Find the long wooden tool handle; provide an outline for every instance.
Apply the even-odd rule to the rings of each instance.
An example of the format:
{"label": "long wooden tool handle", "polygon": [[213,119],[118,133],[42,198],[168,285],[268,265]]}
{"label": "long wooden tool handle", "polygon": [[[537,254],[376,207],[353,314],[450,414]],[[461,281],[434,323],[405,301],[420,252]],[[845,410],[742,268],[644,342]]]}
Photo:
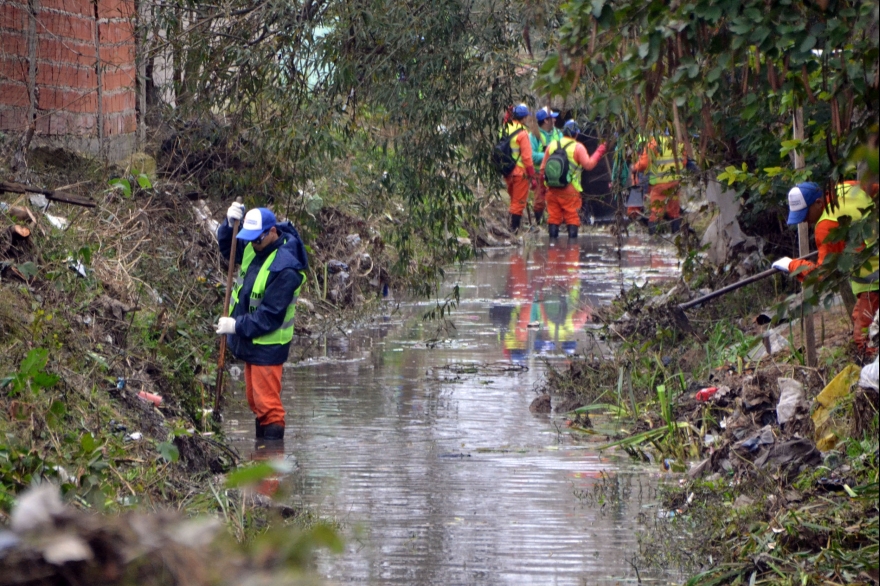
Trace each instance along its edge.
{"label": "long wooden tool handle", "polygon": [[[235,220],[232,229],[232,239],[228,264],[226,287],[222,317],[228,317],[235,269],[235,264],[237,248],[237,236],[241,220]],[[225,358],[227,342],[227,334],[220,336],[220,344],[215,391],[214,412],[215,418],[219,413],[225,366]],[[241,198],[236,198],[236,203],[241,203]]]}
{"label": "long wooden tool handle", "polygon": [[[695,306],[723,295],[727,293],[780,272],[776,268],[771,268],[742,280],[712,292],[706,295],[691,301],[677,305],[681,310],[688,309]],[[818,255],[818,250],[807,255],[793,260],[809,260]]]}

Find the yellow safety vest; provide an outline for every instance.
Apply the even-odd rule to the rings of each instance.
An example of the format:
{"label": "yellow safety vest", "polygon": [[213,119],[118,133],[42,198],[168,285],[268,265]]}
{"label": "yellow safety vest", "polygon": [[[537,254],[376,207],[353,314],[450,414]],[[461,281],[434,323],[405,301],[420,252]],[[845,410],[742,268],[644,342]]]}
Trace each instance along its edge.
{"label": "yellow safety vest", "polygon": [[510,136],[510,144],[512,152],[512,156],[518,167],[525,168],[524,164],[521,157],[519,144],[516,139],[518,138],[521,133],[517,133],[514,137],[513,133],[521,129],[523,132],[528,133],[527,129],[521,122],[511,122],[502,130],[501,137],[505,135]]}
{"label": "yellow safety vest", "polygon": [[649,168],[650,176],[649,181],[651,185],[681,180],[676,164],[675,154],[673,148],[673,143],[670,137],[663,136],[658,138],[656,148],[660,153],[656,155],[654,149],[649,149],[650,164]]}
{"label": "yellow safety vest", "polygon": [[[839,184],[837,188],[837,205],[833,210],[827,205],[818,221],[828,220],[838,222],[842,216],[848,216],[854,221],[861,219],[863,215],[861,210],[876,205],[872,200],[858,184]],[[880,269],[880,257],[875,256],[870,259],[869,264],[861,267],[856,279],[850,280],[853,293],[857,295],[862,292],[880,290],[879,281],[869,282],[864,282],[866,278]],[[866,247],[877,239],[876,238],[865,240]]]}
{"label": "yellow safety vest", "polygon": [[581,173],[582,169],[575,160],[574,155],[575,150],[578,143],[574,138],[564,136],[550,145],[551,150],[545,155],[545,159],[547,158],[560,148],[564,148],[569,161],[569,184],[575,187],[578,192],[582,192],[581,181]]}
{"label": "yellow safety vest", "polygon": [[[293,299],[287,309],[284,320],[280,328],[252,340],[253,344],[267,345],[286,344],[292,341],[294,330],[294,320],[296,308],[296,302],[306,278],[305,271],[298,271],[302,279],[299,287],[295,290]],[[255,312],[260,305],[265,294],[267,281],[270,273],[269,269],[277,254],[277,249],[266,258],[257,275],[249,299],[249,312]],[[239,274],[231,294],[230,316],[239,301],[239,294],[249,267],[257,254],[249,242],[244,251]]]}

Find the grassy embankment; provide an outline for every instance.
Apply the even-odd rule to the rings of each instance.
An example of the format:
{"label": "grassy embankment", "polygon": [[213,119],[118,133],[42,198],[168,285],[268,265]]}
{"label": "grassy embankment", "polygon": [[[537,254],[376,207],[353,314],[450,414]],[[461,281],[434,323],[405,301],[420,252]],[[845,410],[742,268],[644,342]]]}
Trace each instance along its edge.
{"label": "grassy embankment", "polygon": [[[229,198],[212,198],[195,183],[171,177],[142,182],[130,175],[123,184],[109,185],[112,177],[126,176],[122,170],[65,153],[35,150],[25,179],[32,185],[51,189],[66,185],[65,193],[95,201],[94,209],[53,202],[46,212],[67,222],[60,228],[24,194],[3,193],[0,199],[13,208],[0,215],[0,347],[0,525],[7,525],[16,497],[33,484],[48,481],[59,485],[66,503],[80,510],[125,514],[171,507],[188,515],[209,514],[222,516],[236,542],[264,544],[266,565],[290,561],[296,566],[308,557],[304,552],[317,543],[338,546],[331,531],[313,518],[237,488],[273,472],[265,466],[230,475],[243,459],[224,443],[220,428],[206,410],[212,408],[218,344],[213,328],[222,306],[226,272],[212,233],[197,208],[221,220]],[[391,274],[396,252],[387,243],[396,223],[390,215],[373,213],[369,222],[358,217],[358,205],[347,205],[344,193],[335,190],[320,208],[299,211],[293,219],[309,249],[311,269],[297,317],[297,337],[291,359],[307,354],[315,336],[371,314],[386,285],[398,292],[425,285],[420,271]],[[438,251],[417,250],[421,256],[412,262],[422,268],[449,261]],[[29,238],[14,238],[6,232],[14,223],[29,228]],[[158,407],[137,397],[141,390],[163,397]],[[347,272],[327,269],[331,259],[348,264]],[[301,540],[275,531],[307,530]],[[0,165],[0,177],[9,178],[8,169]]]}
{"label": "grassy embankment", "polygon": [[[816,332],[820,348],[818,368],[805,367],[799,325],[782,329],[790,348],[760,360],[748,357],[768,326],[757,326],[753,320],[758,311],[783,299],[791,283],[776,277],[747,287],[688,314],[697,334],[682,334],[664,307],[653,307],[647,301],[660,295],[661,290],[631,290],[601,317],[609,325],[604,334],[619,345],[612,360],[587,357],[574,361],[566,372],[550,373],[549,392],[582,405],[579,422],[587,412],[617,418],[621,432],[608,440],[609,449],[623,449],[634,458],[680,474],[679,482],[666,485],[662,502],[667,513],[644,537],[644,563],[677,568],[695,584],[765,583],[786,584],[876,583],[878,562],[878,440],[877,395],[847,384],[847,396],[830,410],[830,418],[817,432],[811,416],[817,409],[816,395],[855,358],[849,340],[852,326],[842,306],[824,310],[816,315]],[[785,425],[778,424],[776,407],[785,378],[803,385],[804,396]],[[720,389],[708,402],[695,400],[696,391],[710,386]]]}

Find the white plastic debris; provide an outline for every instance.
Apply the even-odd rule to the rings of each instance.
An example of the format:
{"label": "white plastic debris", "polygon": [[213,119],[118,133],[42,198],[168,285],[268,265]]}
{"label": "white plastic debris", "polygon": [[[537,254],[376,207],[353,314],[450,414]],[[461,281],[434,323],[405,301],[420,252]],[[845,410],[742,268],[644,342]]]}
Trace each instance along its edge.
{"label": "white plastic debris", "polygon": [[67,257],[68,267],[78,273],[81,277],[86,278],[87,274],[86,268],[82,262],[78,260],[73,259],[72,257]]}
{"label": "white plastic debris", "polygon": [[17,533],[25,533],[38,528],[43,525],[52,523],[53,518],[61,514],[64,509],[57,486],[48,483],[44,483],[25,492],[19,499],[12,511],[10,527]]}
{"label": "white plastic debris", "polygon": [[866,389],[872,389],[876,391],[880,390],[880,363],[880,355],[873,362],[865,366],[861,370],[859,380],[859,386]]}
{"label": "white plastic debris", "polygon": [[133,432],[133,433],[126,435],[124,439],[127,441],[139,441],[143,438],[143,434],[140,432]]}
{"label": "white plastic debris", "polygon": [[65,218],[59,216],[55,216],[47,213],[44,213],[45,216],[54,227],[63,230],[67,228],[70,222]]}
{"label": "white plastic debris", "polygon": [[790,378],[779,378],[777,382],[780,392],[780,397],[776,408],[777,416],[777,420],[780,425],[787,423],[794,415],[798,406],[804,399],[804,389],[802,383]]}

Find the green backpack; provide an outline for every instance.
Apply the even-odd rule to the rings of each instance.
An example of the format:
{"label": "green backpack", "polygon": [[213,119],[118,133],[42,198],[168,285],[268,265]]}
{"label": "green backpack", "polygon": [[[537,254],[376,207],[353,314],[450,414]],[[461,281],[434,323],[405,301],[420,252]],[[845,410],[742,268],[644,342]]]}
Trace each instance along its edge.
{"label": "green backpack", "polygon": [[570,182],[570,164],[567,152],[562,146],[560,140],[557,140],[557,149],[552,152],[547,159],[544,170],[544,175],[546,183],[550,187],[560,188],[568,186]]}

